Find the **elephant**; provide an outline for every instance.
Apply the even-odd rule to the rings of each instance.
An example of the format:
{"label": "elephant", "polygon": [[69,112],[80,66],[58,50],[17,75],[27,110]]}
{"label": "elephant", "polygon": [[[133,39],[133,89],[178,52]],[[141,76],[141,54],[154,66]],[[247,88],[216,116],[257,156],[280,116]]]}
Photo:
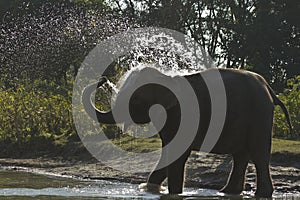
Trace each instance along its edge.
{"label": "elephant", "polygon": [[[82,95],[82,101],[84,108],[92,119],[100,123],[109,124],[122,123],[122,119],[115,120],[113,113],[118,104],[122,104],[122,95],[124,91],[128,90],[140,80],[146,77],[142,75],[150,71],[152,75],[159,79],[163,79],[171,83],[178,84],[178,79],[186,79],[193,89],[197,98],[201,118],[197,121],[198,125],[198,129],[195,137],[192,143],[186,147],[186,151],[176,160],[162,168],[158,167],[168,157],[168,149],[163,151],[155,169],[149,174],[146,185],[150,188],[156,187],[159,188],[165,179],[168,178],[168,189],[170,194],[178,194],[183,192],[185,164],[192,151],[199,150],[207,133],[211,118],[211,108],[212,104],[208,87],[203,77],[209,73],[218,72],[221,77],[211,82],[223,82],[226,93],[226,116],[222,131],[218,140],[209,153],[222,154],[228,154],[232,156],[232,168],[226,184],[220,191],[229,194],[240,194],[244,189],[245,176],[247,165],[250,160],[254,163],[256,170],[256,190],[255,195],[258,197],[271,197],[274,190],[270,173],[269,165],[271,152],[272,131],[274,106],[279,105],[283,111],[291,131],[292,127],[289,114],[283,102],[279,100],[272,89],[263,77],[256,73],[245,70],[235,69],[213,68],[189,74],[171,76],[151,67],[145,67],[141,69],[132,70],[124,79],[124,84],[121,85],[120,90],[116,97],[115,105],[110,111],[101,111],[95,107],[91,100],[91,94],[108,80],[104,76],[97,82],[89,85],[84,88]],[[134,123],[141,124],[145,124],[150,122],[149,110],[152,105],[159,104],[163,106],[167,115],[165,123],[159,131],[159,135],[162,142],[162,147],[165,147],[175,136],[180,122],[181,114],[179,102],[175,95],[168,88],[155,84],[147,84],[138,88],[132,95],[129,102],[130,115]],[[152,124],[160,123],[154,120]]]}

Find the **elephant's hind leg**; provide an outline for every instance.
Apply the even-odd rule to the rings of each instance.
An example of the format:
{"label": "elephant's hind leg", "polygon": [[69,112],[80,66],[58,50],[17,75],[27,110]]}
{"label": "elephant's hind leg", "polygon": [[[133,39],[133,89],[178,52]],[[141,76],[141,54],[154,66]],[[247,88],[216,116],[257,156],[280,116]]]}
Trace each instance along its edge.
{"label": "elephant's hind leg", "polygon": [[248,163],[249,159],[249,156],[245,153],[239,153],[233,155],[233,160],[232,169],[230,174],[226,185],[221,191],[222,192],[230,194],[240,194],[243,190],[244,189],[245,173]]}
{"label": "elephant's hind leg", "polygon": [[264,152],[262,152],[261,155],[256,155],[251,158],[255,165],[256,171],[256,179],[257,189],[255,194],[259,197],[263,197],[267,198],[271,197],[274,189],[273,190],[273,186],[270,174],[269,165],[270,153],[266,151]]}
{"label": "elephant's hind leg", "polygon": [[255,195],[259,197],[264,197],[268,198],[272,197],[273,190],[273,186],[270,174],[269,164],[270,160],[271,147],[272,137],[272,128],[273,116],[267,116],[258,121],[261,122],[257,124],[256,137],[251,139],[250,152],[250,158],[255,165],[256,171],[256,185],[257,187]]}
{"label": "elephant's hind leg", "polygon": [[272,181],[270,175],[269,167],[270,166],[266,165],[255,164],[257,173],[257,189],[255,195],[259,197],[262,197],[267,198],[271,197],[274,189],[273,188]]}

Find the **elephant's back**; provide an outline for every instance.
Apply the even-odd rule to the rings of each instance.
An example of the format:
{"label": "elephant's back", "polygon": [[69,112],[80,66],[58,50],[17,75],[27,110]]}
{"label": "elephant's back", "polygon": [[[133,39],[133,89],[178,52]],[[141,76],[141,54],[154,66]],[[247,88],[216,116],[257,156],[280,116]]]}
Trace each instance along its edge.
{"label": "elephant's back", "polygon": [[[271,101],[268,96],[268,92],[265,88],[265,82],[263,78],[255,73],[242,70],[226,69],[212,69],[196,74],[190,75],[191,84],[195,84],[197,79],[200,86],[194,87],[199,99],[199,103],[201,118],[199,125],[200,129],[194,143],[194,149],[200,149],[202,143],[209,126],[215,125],[209,123],[222,123],[220,122],[211,122],[211,108],[212,106],[210,96],[207,85],[202,77],[208,74],[205,73],[216,73],[211,70],[218,70],[220,76],[214,77],[216,79],[211,82],[210,88],[213,92],[215,86],[216,88],[221,84],[224,84],[226,97],[220,97],[219,101],[226,100],[226,118],[224,124],[223,130],[216,145],[211,152],[218,153],[232,153],[240,151],[247,146],[247,138],[252,134],[251,131],[255,125],[257,116],[264,112],[270,112]],[[267,105],[261,106],[262,102]],[[218,95],[224,95],[223,93]],[[222,104],[223,102],[218,102]]]}

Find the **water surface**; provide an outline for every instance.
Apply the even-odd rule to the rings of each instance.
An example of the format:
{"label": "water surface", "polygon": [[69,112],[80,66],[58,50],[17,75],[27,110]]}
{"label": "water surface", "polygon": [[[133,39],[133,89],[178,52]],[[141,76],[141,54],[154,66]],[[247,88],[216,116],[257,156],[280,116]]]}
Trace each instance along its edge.
{"label": "water surface", "polygon": [[[72,179],[67,177],[61,177],[48,174],[49,175],[14,171],[0,171],[0,199],[15,199],[19,200],[40,199],[44,200],[45,199],[64,200],[71,199],[161,199],[170,199],[166,194],[167,190],[161,194],[154,194],[143,191],[139,189],[137,184],[124,183],[115,181],[97,180],[99,181]],[[253,198],[253,193],[245,194],[242,196],[223,196],[215,190],[192,188],[186,188],[182,195],[182,199],[239,199],[249,199]],[[289,194],[276,194],[273,196],[277,199],[300,199],[300,196]]]}

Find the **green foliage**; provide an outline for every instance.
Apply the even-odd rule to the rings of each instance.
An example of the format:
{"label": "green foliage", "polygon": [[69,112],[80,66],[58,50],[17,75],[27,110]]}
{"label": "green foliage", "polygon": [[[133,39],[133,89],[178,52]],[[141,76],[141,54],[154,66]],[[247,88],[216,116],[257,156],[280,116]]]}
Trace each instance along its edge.
{"label": "green foliage", "polygon": [[280,94],[279,97],[284,103],[289,111],[291,119],[292,124],[294,128],[292,135],[289,131],[288,125],[286,122],[285,117],[280,107],[276,106],[275,110],[274,125],[274,131],[275,137],[286,138],[295,138],[300,139],[300,76],[298,76],[298,77],[290,79],[289,79],[287,84],[288,88],[285,89],[283,93]]}
{"label": "green foliage", "polygon": [[[61,140],[66,140],[75,133],[72,120],[71,110],[70,93],[67,92],[63,94],[58,92],[50,92],[51,90],[47,93],[40,87],[47,84],[42,81],[36,81],[32,83],[23,83],[13,89],[4,89],[0,91],[0,106],[1,110],[0,117],[0,141],[10,144],[16,144],[19,146],[31,144],[37,141],[49,141],[50,143],[61,142]],[[54,86],[49,83],[48,87]]]}

